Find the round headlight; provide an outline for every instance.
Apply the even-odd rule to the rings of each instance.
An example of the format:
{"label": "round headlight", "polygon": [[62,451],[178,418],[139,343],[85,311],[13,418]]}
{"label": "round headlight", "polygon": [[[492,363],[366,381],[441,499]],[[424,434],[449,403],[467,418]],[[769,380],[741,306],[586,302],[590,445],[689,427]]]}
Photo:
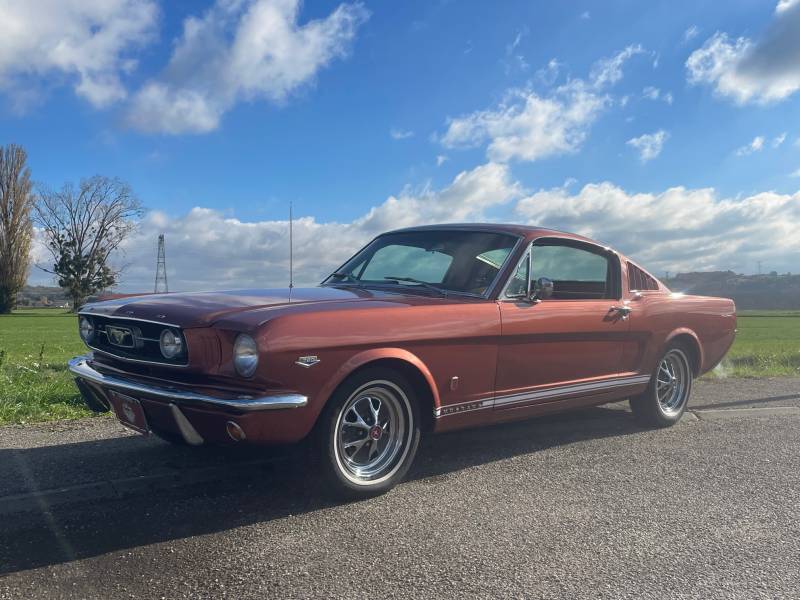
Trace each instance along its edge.
{"label": "round headlight", "polygon": [[246,334],[240,334],[236,339],[233,352],[234,354],[234,366],[238,374],[243,377],[251,377],[254,373],[258,364],[258,348],[254,339],[250,336]]}
{"label": "round headlight", "polygon": [[170,329],[164,329],[160,336],[160,349],[163,356],[168,359],[172,359],[180,355],[183,351],[183,342],[181,336]]}
{"label": "round headlight", "polygon": [[84,317],[80,317],[79,322],[79,332],[80,336],[84,342],[88,344],[92,340],[94,335],[95,329],[92,323],[88,318]]}

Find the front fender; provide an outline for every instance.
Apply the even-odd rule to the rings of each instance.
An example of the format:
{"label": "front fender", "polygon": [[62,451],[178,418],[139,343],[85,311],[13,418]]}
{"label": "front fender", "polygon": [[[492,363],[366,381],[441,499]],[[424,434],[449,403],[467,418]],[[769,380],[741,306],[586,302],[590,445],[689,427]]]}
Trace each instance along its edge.
{"label": "front fender", "polygon": [[440,397],[437,385],[430,371],[422,360],[414,354],[402,348],[376,348],[363,351],[354,355],[342,364],[334,374],[319,391],[320,406],[324,406],[339,385],[349,376],[361,367],[377,361],[389,359],[400,360],[410,365],[420,373],[427,383],[430,389],[435,409],[440,407]]}

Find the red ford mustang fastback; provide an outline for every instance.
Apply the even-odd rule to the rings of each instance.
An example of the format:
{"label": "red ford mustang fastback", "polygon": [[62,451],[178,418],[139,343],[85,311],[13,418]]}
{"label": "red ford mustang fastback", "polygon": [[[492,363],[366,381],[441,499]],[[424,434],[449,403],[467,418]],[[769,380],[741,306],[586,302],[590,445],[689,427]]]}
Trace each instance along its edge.
{"label": "red ford mustang fastback", "polygon": [[69,362],[87,404],[98,412],[112,409],[125,426],[181,444],[294,443],[312,435],[323,473],[335,490],[355,497],[387,491],[403,477],[414,459],[421,432],[436,432],[517,419],[629,398],[632,410],[645,425],[664,427],[675,423],[684,412],[695,377],[715,367],[732,344],[737,323],[732,300],[674,294],[648,272],[614,250],[577,235],[532,227],[481,224],[419,227],[381,234],[318,286],[305,289],[170,294],[121,299],[87,305],[79,312],[80,335],[92,352]]}

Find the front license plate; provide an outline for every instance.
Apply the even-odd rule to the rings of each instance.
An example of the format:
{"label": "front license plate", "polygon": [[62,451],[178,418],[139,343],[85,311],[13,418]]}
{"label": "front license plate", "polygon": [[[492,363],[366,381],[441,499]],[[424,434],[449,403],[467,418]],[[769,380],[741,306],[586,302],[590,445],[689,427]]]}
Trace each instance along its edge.
{"label": "front license plate", "polygon": [[144,411],[139,400],[113,391],[110,391],[109,397],[116,416],[123,425],[133,430],[143,434],[149,433],[149,429]]}

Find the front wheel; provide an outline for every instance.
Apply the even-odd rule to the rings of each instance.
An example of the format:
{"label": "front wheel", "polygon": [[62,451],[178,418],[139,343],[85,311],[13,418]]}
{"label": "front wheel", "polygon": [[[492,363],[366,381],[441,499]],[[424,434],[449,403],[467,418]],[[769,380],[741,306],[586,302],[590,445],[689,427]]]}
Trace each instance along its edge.
{"label": "front wheel", "polygon": [[322,456],[322,473],[334,492],[341,496],[352,498],[368,497],[386,492],[402,480],[414,459],[420,438],[420,422],[417,403],[412,387],[398,374],[388,369],[376,368],[358,373],[344,382],[334,394],[323,413],[318,432],[318,450]]}
{"label": "front wheel", "polygon": [[684,413],[691,393],[693,373],[686,352],[681,346],[674,345],[669,347],[660,360],[656,369],[645,392],[638,396],[630,399],[630,406],[635,416],[642,424],[653,427],[669,427],[678,421]]}

